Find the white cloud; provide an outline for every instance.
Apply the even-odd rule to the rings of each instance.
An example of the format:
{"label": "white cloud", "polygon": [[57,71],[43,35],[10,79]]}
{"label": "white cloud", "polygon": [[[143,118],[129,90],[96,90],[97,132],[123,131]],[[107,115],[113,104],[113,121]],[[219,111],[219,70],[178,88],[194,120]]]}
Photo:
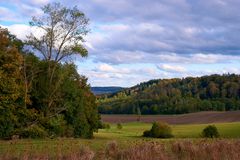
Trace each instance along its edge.
{"label": "white cloud", "polygon": [[36,37],[40,37],[43,33],[43,30],[40,29],[36,27],[30,27],[29,25],[21,24],[12,24],[14,25],[6,26],[0,25],[1,27],[6,28],[9,30],[11,34],[18,36],[16,37],[22,40],[26,40],[26,36],[30,34],[31,33],[33,33]]}
{"label": "white cloud", "polygon": [[186,72],[186,69],[184,67],[175,65],[163,64],[159,65],[157,65],[158,69],[162,70],[163,71],[169,72],[173,72],[176,73],[174,72],[181,73]]}
{"label": "white cloud", "polygon": [[8,26],[3,26],[1,27],[8,28],[9,31],[13,34],[17,36],[17,38],[22,39],[20,40],[24,40],[26,39],[26,35],[30,34],[31,30],[31,27],[27,25],[21,24],[16,24]]}
{"label": "white cloud", "polygon": [[109,25],[103,25],[99,26],[99,29],[110,32],[115,31],[113,32],[125,31],[131,28],[130,27],[130,26],[123,24],[116,24],[112,25],[113,24]]}
{"label": "white cloud", "polygon": [[237,56],[232,55],[228,55],[216,54],[209,54],[197,53],[199,54],[195,54],[191,56],[191,58],[193,62],[194,64],[194,62],[201,63],[213,63],[228,62],[240,60],[240,56],[236,55]]}
{"label": "white cloud", "polygon": [[132,71],[130,69],[126,68],[119,67],[117,68],[105,63],[101,64],[93,70],[99,72],[104,72],[118,74],[128,74]]}
{"label": "white cloud", "polygon": [[105,72],[116,72],[116,69],[111,66],[107,64],[101,64],[98,68],[97,70]]}
{"label": "white cloud", "polygon": [[31,4],[32,3],[36,5],[41,5],[46,4],[50,2],[50,0],[31,0]]}
{"label": "white cloud", "polygon": [[[68,1],[60,1],[66,6],[71,7],[76,5],[91,19],[91,33],[87,35],[85,44],[89,51],[90,58],[92,62],[87,70],[80,72],[88,76],[92,84],[130,86],[143,81],[155,78],[167,78],[193,76],[199,76],[208,74],[223,73],[240,73],[238,66],[240,60],[239,33],[240,20],[239,11],[240,1],[234,0],[213,0],[209,1],[205,0],[198,1],[176,0],[144,0],[139,3],[139,0],[123,0],[119,1],[105,0],[72,0],[70,4]],[[2,0],[0,8],[0,21],[8,22],[3,24],[9,24],[10,21],[24,24],[16,24],[8,26],[8,29],[19,38],[24,40],[26,35],[31,31],[36,34],[41,35],[37,31],[27,25],[23,25],[34,15],[38,16],[42,14],[40,7],[49,2],[53,2],[55,0]],[[142,64],[138,67],[136,64]]]}

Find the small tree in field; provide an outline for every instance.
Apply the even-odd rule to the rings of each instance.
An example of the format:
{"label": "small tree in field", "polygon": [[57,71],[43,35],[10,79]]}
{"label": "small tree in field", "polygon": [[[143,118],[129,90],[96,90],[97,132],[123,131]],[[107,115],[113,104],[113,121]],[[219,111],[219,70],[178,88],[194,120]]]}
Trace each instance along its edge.
{"label": "small tree in field", "polygon": [[171,128],[167,123],[163,122],[154,122],[152,126],[151,130],[144,131],[143,136],[146,137],[161,138],[169,138],[173,137]]}
{"label": "small tree in field", "polygon": [[121,123],[117,123],[117,129],[121,130],[123,128]]}
{"label": "small tree in field", "polygon": [[207,127],[203,129],[202,134],[203,137],[208,138],[218,138],[220,136],[218,130],[215,125],[211,125],[207,126]]}

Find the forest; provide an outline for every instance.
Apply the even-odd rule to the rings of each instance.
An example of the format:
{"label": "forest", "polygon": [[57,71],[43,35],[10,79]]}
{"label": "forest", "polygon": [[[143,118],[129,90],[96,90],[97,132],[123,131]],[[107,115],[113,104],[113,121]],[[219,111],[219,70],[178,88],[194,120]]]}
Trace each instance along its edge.
{"label": "forest", "polygon": [[79,42],[83,41],[83,36],[87,34],[87,30],[88,20],[83,13],[76,8],[66,8],[57,3],[45,5],[42,9],[44,13],[43,17],[33,17],[30,25],[35,27],[43,32],[42,36],[29,35],[26,41],[19,40],[6,29],[0,27],[0,138],[5,139],[10,139],[14,137],[25,138],[42,138],[47,137],[51,138],[58,137],[76,137],[93,138],[93,131],[97,131],[100,117],[98,113],[94,95],[91,91],[86,77],[78,74],[76,65],[71,59],[72,56],[77,55],[83,57],[87,56],[87,50]]}
{"label": "forest", "polygon": [[172,79],[165,79],[153,80],[146,82],[140,84],[135,86],[113,94],[105,94],[98,97],[99,112],[103,114],[179,114],[195,112],[202,111],[221,111],[240,110],[240,75],[230,74],[225,74],[223,75],[214,75],[199,77],[190,77],[179,79],[178,78]]}

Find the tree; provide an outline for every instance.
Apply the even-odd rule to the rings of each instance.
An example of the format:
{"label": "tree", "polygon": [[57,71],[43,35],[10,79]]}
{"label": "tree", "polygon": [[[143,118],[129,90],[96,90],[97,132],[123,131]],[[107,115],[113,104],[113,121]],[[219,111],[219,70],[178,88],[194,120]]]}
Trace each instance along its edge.
{"label": "tree", "polygon": [[[95,97],[90,91],[90,87],[87,83],[87,78],[78,74],[76,67],[72,62],[59,63],[52,61],[42,60],[31,53],[25,52],[22,50],[22,42],[18,40],[7,31],[0,28],[0,138],[9,138],[14,135],[17,135],[21,138],[31,138],[63,136],[69,136],[89,138],[93,138],[93,132],[98,130],[100,117],[98,113]],[[55,73],[52,78],[55,84],[49,88],[48,74],[49,64],[55,67]],[[50,92],[51,94],[51,99],[48,98]],[[52,105],[47,105],[49,101]],[[55,89],[51,92],[49,89]]]}
{"label": "tree", "polygon": [[23,87],[21,73],[22,57],[18,50],[17,45],[16,47],[15,42],[16,38],[13,36],[5,29],[0,28],[0,138],[7,137],[9,137],[14,130],[17,124],[18,120],[17,114],[22,111],[22,108],[19,108],[21,101],[22,103]]}
{"label": "tree", "polygon": [[123,128],[122,124],[121,123],[117,123],[117,129],[120,130]]}
{"label": "tree", "polygon": [[207,88],[207,93],[210,99],[211,98],[217,98],[215,97],[219,96],[219,90],[215,83],[214,82],[210,82]]}
{"label": "tree", "polygon": [[215,125],[211,125],[207,126],[207,127],[203,129],[202,134],[203,137],[210,138],[218,138],[219,137],[219,133]]}
{"label": "tree", "polygon": [[88,33],[88,28],[87,28],[89,20],[85,17],[84,13],[79,10],[76,6],[72,8],[73,9],[64,7],[59,3],[54,3],[44,6],[42,9],[45,15],[41,17],[33,17],[30,23],[31,26],[35,26],[39,28],[43,32],[42,36],[38,37],[32,34],[28,36],[28,44],[32,46],[36,50],[42,54],[43,58],[47,61],[52,61],[59,62],[65,58],[75,54],[78,54],[82,56],[87,56],[87,51],[80,42],[84,42],[83,36]]}
{"label": "tree", "polygon": [[56,76],[57,72],[58,63],[62,61],[66,61],[74,55],[80,55],[84,57],[88,55],[87,51],[84,47],[82,43],[84,40],[83,36],[85,36],[88,32],[88,24],[89,20],[85,16],[76,6],[72,8],[68,8],[64,7],[59,3],[54,3],[46,5],[42,9],[45,14],[41,17],[33,17],[30,25],[38,28],[42,32],[42,36],[37,36],[31,33],[28,37],[27,44],[32,47],[33,50],[41,54],[43,59],[46,61],[47,68],[45,70],[47,77],[43,79],[46,86],[45,94],[46,94],[45,104],[47,108],[53,108],[58,104],[54,96],[58,94],[61,86],[64,82],[64,78]]}
{"label": "tree", "polygon": [[144,131],[143,136],[146,137],[161,138],[169,138],[173,137],[171,128],[167,123],[163,122],[154,122],[152,126],[151,130]]}
{"label": "tree", "polygon": [[[138,106],[141,110],[141,114],[178,114],[194,112],[201,111],[209,111],[215,110],[220,111],[227,110],[235,110],[239,109],[240,97],[240,75],[230,74],[225,75],[215,75],[200,77],[193,78],[175,79],[164,79],[154,80],[143,83],[124,90],[119,91],[126,93],[126,97],[122,98],[117,96],[122,95],[122,93],[117,93],[101,96],[99,96],[99,105],[101,108],[100,113],[117,114],[127,114],[131,113],[136,114],[136,110]],[[102,97],[105,97],[103,102]],[[135,94],[128,94],[133,93]]]}

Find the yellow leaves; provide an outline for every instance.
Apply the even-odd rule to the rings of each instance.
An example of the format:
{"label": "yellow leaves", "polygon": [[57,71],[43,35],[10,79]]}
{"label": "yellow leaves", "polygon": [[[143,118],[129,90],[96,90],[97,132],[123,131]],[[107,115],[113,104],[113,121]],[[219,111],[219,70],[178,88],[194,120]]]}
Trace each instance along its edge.
{"label": "yellow leaves", "polygon": [[4,32],[0,30],[0,89],[1,87],[0,94],[0,99],[2,102],[9,103],[14,103],[22,94],[22,89],[23,85],[21,83],[22,76],[21,73],[21,68],[23,60],[22,56],[14,45],[14,40],[10,39],[10,35],[8,32],[4,31]]}

